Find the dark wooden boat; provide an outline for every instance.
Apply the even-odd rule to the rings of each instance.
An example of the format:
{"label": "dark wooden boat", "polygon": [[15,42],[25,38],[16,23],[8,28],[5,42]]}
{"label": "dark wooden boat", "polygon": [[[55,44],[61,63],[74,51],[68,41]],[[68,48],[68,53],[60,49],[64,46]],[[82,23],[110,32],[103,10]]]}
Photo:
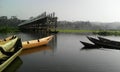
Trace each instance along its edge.
{"label": "dark wooden boat", "polygon": [[100,41],[107,43],[110,43],[115,45],[120,46],[120,42],[118,41],[114,41],[106,38],[100,37],[98,37]]}
{"label": "dark wooden boat", "polygon": [[93,44],[81,41],[80,41],[84,46],[85,47],[94,48],[99,46]]}
{"label": "dark wooden boat", "polygon": [[87,37],[90,41],[94,43],[95,45],[102,46],[104,44],[99,40],[91,37]]}
{"label": "dark wooden boat", "polygon": [[99,40],[106,42],[110,42],[111,40],[101,37],[98,37]]}
{"label": "dark wooden boat", "polygon": [[[106,40],[106,41],[99,40],[91,37],[87,37],[88,39],[96,45],[100,46],[105,48],[110,48],[110,49],[120,49],[120,45],[117,45],[109,41]],[[106,41],[107,41],[107,42]]]}

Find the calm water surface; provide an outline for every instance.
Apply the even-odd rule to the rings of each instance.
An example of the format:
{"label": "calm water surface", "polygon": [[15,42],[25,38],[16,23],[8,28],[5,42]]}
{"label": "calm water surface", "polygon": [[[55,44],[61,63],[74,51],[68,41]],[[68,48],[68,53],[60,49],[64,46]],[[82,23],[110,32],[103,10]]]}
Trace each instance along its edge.
{"label": "calm water surface", "polygon": [[[39,47],[32,49],[22,51],[22,53],[19,57],[19,62],[22,61],[21,64],[19,64],[15,71],[18,72],[120,72],[120,52],[119,50],[107,49],[90,49],[88,50],[84,49],[84,50],[82,49],[83,45],[79,42],[80,40],[83,41],[90,42],[86,37],[86,35],[74,34],[68,34],[58,33],[51,42],[46,46]],[[22,38],[23,41],[26,40],[36,39],[40,37],[40,35],[39,34],[35,34],[19,33],[18,36]],[[111,39],[115,40],[119,40],[120,42],[120,36],[107,36],[105,37]],[[92,37],[96,37],[95,35],[91,35]],[[6,36],[2,35],[1,38]]]}

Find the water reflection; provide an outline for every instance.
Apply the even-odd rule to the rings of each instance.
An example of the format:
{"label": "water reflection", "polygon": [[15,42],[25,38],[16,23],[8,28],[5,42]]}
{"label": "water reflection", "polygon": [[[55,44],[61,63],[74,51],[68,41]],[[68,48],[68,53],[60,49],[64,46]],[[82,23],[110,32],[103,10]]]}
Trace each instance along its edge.
{"label": "water reflection", "polygon": [[[90,42],[86,37],[85,35],[75,34],[68,34],[58,33],[54,38],[48,45],[49,46],[48,48],[44,48],[40,47],[36,49],[30,49],[22,52],[22,54],[20,56],[23,62],[22,66],[19,68],[17,72],[120,72],[120,54],[119,50],[114,50],[104,49],[108,51],[106,51],[98,49],[94,49],[94,50],[91,48],[92,49],[88,49],[92,51],[80,51],[80,47],[81,49],[83,46],[79,41],[79,40],[84,41],[89,43]],[[20,33],[22,34],[17,34],[19,37],[20,35],[23,40],[29,40],[36,39],[40,37],[40,36],[39,32],[38,34]],[[120,39],[120,37],[110,37],[113,38]]]}
{"label": "water reflection", "polygon": [[57,46],[57,34],[55,34],[53,38],[49,44],[50,46],[51,44],[51,47],[55,49]]}
{"label": "water reflection", "polygon": [[21,57],[19,57],[15,58],[15,60],[2,72],[16,72],[18,68],[19,70],[20,66],[24,63],[23,62],[20,58]]}
{"label": "water reflection", "polygon": [[23,50],[21,54],[19,55],[21,56],[30,54],[43,51],[49,50],[53,50],[54,49],[49,46],[45,45],[46,46],[41,46],[29,49]]}
{"label": "water reflection", "polygon": [[92,47],[94,48],[90,47],[83,47],[79,50],[91,50],[96,49],[100,49],[102,48]]}
{"label": "water reflection", "polygon": [[112,47],[83,47],[79,50],[89,50],[98,49],[102,50],[109,49],[116,50],[120,50],[120,49]]}

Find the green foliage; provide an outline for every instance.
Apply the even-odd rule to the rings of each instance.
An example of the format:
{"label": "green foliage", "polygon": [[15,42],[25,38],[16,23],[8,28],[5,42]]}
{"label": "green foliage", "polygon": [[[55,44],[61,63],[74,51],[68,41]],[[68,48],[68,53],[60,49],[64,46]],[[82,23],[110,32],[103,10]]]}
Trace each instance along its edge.
{"label": "green foliage", "polygon": [[93,34],[104,35],[120,35],[120,31],[118,30],[105,30],[107,31],[103,30],[99,30],[101,31],[97,31],[93,32]]}
{"label": "green foliage", "polygon": [[5,27],[0,27],[0,33],[10,33],[19,32],[19,29],[16,27],[11,27],[3,26]]}
{"label": "green foliage", "polygon": [[64,33],[91,33],[95,30],[79,30],[67,29],[58,29],[57,31]]}

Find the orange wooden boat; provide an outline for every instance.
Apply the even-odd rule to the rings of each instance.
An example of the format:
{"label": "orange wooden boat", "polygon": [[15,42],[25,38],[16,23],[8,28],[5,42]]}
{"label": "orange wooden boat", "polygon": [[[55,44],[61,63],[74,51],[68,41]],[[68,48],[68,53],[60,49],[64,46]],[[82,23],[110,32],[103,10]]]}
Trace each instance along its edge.
{"label": "orange wooden boat", "polygon": [[21,48],[26,49],[27,49],[40,46],[45,45],[49,43],[49,41],[51,41],[53,37],[53,35],[40,39],[36,40],[26,41],[22,42],[22,46],[24,46]]}

